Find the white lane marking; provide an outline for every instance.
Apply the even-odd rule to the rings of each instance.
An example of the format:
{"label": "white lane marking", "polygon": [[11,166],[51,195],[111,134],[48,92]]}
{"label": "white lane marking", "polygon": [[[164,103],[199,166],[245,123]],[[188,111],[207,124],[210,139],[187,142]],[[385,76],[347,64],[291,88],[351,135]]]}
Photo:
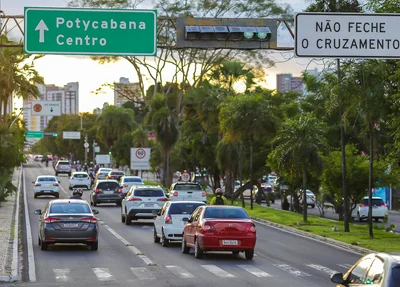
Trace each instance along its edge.
{"label": "white lane marking", "polygon": [[147,280],[156,279],[156,277],[149,272],[145,267],[130,267],[131,270],[138,279],[143,280]]}
{"label": "white lane marking", "polygon": [[157,265],[146,256],[144,255],[136,255],[143,260],[148,266],[155,266]]}
{"label": "white lane marking", "polygon": [[278,268],[295,276],[311,276],[310,274],[303,272],[292,267],[286,264],[273,264],[274,266]]}
{"label": "white lane marking", "polygon": [[97,277],[99,281],[112,281],[116,279],[109,273],[109,269],[107,268],[92,268],[93,271]]}
{"label": "white lane marking", "polygon": [[354,265],[348,264],[336,264],[339,266],[343,268],[348,269],[352,267]]}
{"label": "white lane marking", "polygon": [[229,273],[218,267],[214,265],[201,265],[201,267],[202,267],[208,271],[221,278],[232,278],[237,277],[234,275]]}
{"label": "white lane marking", "polygon": [[324,272],[330,275],[337,273],[339,272],[335,270],[333,270],[324,266],[319,265],[315,264],[309,264],[306,266],[308,266],[317,270],[320,271]]}
{"label": "white lane marking", "polygon": [[30,221],[28,205],[26,188],[26,184],[25,171],[23,170],[22,169],[23,177],[24,200],[25,218],[26,231],[27,239],[28,258],[29,274],[29,281],[32,282],[36,282],[36,273],[34,255],[33,249],[32,234],[31,226]]}
{"label": "white lane marking", "polygon": [[55,275],[56,281],[61,282],[66,282],[70,279],[69,275],[70,271],[69,269],[53,269],[53,271]]}
{"label": "white lane marking", "polygon": [[196,278],[196,276],[195,276],[181,267],[180,266],[170,265],[169,265],[165,267],[170,270],[170,271],[176,275],[181,278]]}
{"label": "white lane marking", "polygon": [[129,245],[129,242],[121,236],[111,228],[107,225],[103,225],[103,227],[110,231],[110,233],[111,233],[116,237],[123,243],[126,245]]}
{"label": "white lane marking", "polygon": [[258,277],[273,277],[272,275],[261,270],[251,265],[237,265],[237,266],[254,275]]}

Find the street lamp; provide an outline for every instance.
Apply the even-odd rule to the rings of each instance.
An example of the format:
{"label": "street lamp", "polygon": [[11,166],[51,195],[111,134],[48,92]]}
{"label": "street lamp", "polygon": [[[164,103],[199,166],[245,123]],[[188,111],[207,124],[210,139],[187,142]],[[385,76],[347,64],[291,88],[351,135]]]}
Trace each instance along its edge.
{"label": "street lamp", "polygon": [[19,113],[11,123],[9,128],[11,128],[16,121],[20,116],[25,108],[20,108],[20,112]]}

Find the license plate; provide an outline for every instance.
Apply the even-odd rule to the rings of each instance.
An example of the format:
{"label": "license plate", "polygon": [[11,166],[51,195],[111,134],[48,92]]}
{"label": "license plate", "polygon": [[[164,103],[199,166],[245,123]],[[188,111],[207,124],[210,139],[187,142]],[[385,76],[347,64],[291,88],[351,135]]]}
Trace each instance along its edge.
{"label": "license plate", "polygon": [[43,192],[49,193],[53,191],[50,190],[46,190]]}
{"label": "license plate", "polygon": [[238,245],[238,240],[222,240],[222,245]]}
{"label": "license plate", "polygon": [[104,194],[113,194],[115,192],[113,191],[104,191]]}
{"label": "license plate", "polygon": [[78,223],[64,223],[64,227],[69,228],[74,228],[78,227]]}
{"label": "license plate", "polygon": [[153,207],[155,205],[153,204],[144,204],[145,207]]}

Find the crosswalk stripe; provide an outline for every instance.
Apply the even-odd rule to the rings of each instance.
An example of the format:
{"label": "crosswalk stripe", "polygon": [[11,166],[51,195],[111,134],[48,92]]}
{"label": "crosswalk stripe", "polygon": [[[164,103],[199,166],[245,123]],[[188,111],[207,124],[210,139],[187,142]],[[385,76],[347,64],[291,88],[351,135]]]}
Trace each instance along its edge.
{"label": "crosswalk stripe", "polygon": [[336,264],[339,266],[343,268],[348,269],[353,266],[350,264]]}
{"label": "crosswalk stripe", "polygon": [[218,267],[214,265],[201,265],[201,267],[202,267],[208,271],[221,278],[232,278],[237,277],[234,275],[229,273]]}
{"label": "crosswalk stripe", "polygon": [[180,266],[170,265],[169,265],[165,267],[170,270],[170,271],[176,275],[181,278],[196,278],[196,276],[195,276],[181,267]]}
{"label": "crosswalk stripe", "polygon": [[311,276],[310,274],[303,272],[294,268],[289,265],[285,264],[274,264],[274,266],[278,268],[295,276]]}
{"label": "crosswalk stripe", "polygon": [[308,266],[315,269],[326,273],[330,275],[337,273],[339,272],[335,270],[333,270],[331,269],[320,265],[314,264],[310,264],[306,265]]}
{"label": "crosswalk stripe", "polygon": [[68,269],[53,269],[55,276],[57,282],[66,282],[71,278],[67,275],[70,273],[70,270]]}
{"label": "crosswalk stripe", "polygon": [[268,273],[265,272],[251,265],[236,265],[239,267],[254,275],[258,277],[274,277]]}
{"label": "crosswalk stripe", "polygon": [[130,267],[131,270],[138,279],[142,280],[146,280],[155,279],[157,278],[152,274],[144,267]]}
{"label": "crosswalk stripe", "polygon": [[111,281],[115,280],[115,279],[111,273],[110,273],[108,268],[92,268],[93,271],[97,277],[99,281]]}

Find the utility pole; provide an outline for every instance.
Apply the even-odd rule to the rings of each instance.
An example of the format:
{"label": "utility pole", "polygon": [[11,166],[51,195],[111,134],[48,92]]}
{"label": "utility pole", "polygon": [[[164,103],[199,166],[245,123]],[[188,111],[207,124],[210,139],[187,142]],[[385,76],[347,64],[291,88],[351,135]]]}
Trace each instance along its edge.
{"label": "utility pole", "polygon": [[96,148],[98,145],[94,139],[93,141],[93,146],[92,144],[93,154],[93,162],[95,162],[96,158]]}
{"label": "utility pole", "polygon": [[88,152],[89,148],[88,137],[87,133],[86,133],[84,141],[85,141],[84,145],[85,151],[85,163],[87,163]]}

